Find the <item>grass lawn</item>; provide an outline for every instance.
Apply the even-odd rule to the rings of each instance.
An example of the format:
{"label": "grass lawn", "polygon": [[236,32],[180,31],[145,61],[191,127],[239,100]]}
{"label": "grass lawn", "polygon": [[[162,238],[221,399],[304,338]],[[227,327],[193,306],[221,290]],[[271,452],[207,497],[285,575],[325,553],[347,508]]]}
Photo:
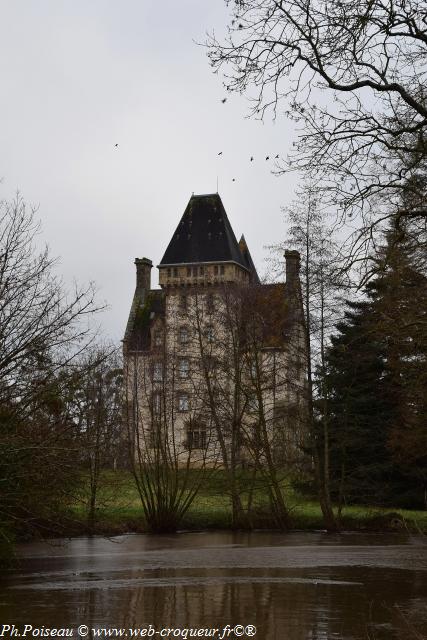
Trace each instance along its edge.
{"label": "grass lawn", "polygon": [[[138,493],[132,475],[128,472],[105,472],[102,477],[99,495],[97,513],[96,533],[111,535],[132,531],[143,532],[145,528],[143,513]],[[342,527],[346,530],[365,530],[427,532],[427,511],[418,511],[359,506],[351,506],[343,509],[342,516]],[[226,490],[225,478],[221,471],[217,471],[203,486],[183,520],[181,528],[194,530],[207,529],[228,529],[231,524],[229,500]],[[320,506],[315,502],[309,501],[297,494],[289,487],[284,486],[288,505],[291,511],[294,528],[306,530],[323,529],[323,524]],[[270,528],[274,526],[269,516],[268,501],[265,489],[260,485],[254,492],[252,525],[256,528]],[[86,508],[84,494],[81,498],[72,504],[73,517],[76,521],[78,530],[84,533],[86,525]],[[247,492],[242,488],[242,500],[245,505],[247,498]],[[246,486],[243,478],[242,487]]]}

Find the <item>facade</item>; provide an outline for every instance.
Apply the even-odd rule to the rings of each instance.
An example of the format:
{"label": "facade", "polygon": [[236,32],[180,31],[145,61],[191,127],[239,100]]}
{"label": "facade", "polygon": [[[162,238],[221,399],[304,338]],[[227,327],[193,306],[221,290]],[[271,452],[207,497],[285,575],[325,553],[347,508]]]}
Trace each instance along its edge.
{"label": "facade", "polygon": [[299,276],[299,253],[286,250],[286,283],[261,284],[244,237],[237,242],[219,194],[192,196],[159,265],[159,289],[151,289],[152,262],[146,258],[136,259],[136,287],[123,342],[127,394],[128,422],[133,430],[138,455],[157,461],[162,456],[180,465],[219,464],[279,464],[300,461],[305,436],[306,396],[306,359],[303,312]]}

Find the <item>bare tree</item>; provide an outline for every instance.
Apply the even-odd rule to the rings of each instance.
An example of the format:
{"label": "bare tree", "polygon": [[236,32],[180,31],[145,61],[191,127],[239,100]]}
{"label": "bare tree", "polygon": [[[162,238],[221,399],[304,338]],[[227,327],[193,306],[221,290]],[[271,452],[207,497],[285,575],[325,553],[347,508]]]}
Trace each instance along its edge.
{"label": "bare tree", "polygon": [[[208,406],[211,413],[230,495],[233,527],[251,526],[254,494],[256,488],[266,491],[269,497],[272,517],[276,525],[284,529],[290,528],[290,519],[284,492],[284,478],[291,472],[291,450],[295,455],[297,435],[301,425],[290,424],[291,405],[298,394],[297,389],[305,375],[299,376],[291,352],[296,340],[290,339],[286,347],[284,332],[289,314],[289,308],[296,301],[285,298],[284,285],[267,286],[234,283],[218,286],[197,298],[194,317],[194,327],[196,332],[202,372],[205,383]],[[300,398],[304,405],[304,389],[300,388]]]}
{"label": "bare tree", "polygon": [[189,318],[196,337],[195,348],[195,357],[198,361],[205,401],[210,412],[221,457],[221,461],[227,480],[231,503],[232,526],[238,528],[246,526],[247,520],[241,498],[239,483],[241,432],[241,421],[242,409],[239,383],[243,367],[241,339],[242,309],[236,287],[224,285],[206,293],[194,296],[193,312]]}
{"label": "bare tree", "polygon": [[67,294],[62,283],[54,274],[54,262],[46,249],[39,254],[34,243],[39,229],[33,215],[19,196],[12,202],[1,202],[0,207],[0,444],[2,451],[0,469],[2,492],[0,503],[1,520],[12,530],[56,526],[61,520],[58,514],[62,511],[68,489],[76,482],[75,466],[78,444],[70,394],[70,382],[78,355],[93,338],[89,320],[100,307],[96,305],[93,286],[75,289],[72,294]]}
{"label": "bare tree", "polygon": [[93,314],[101,309],[95,302],[93,284],[83,288],[76,287],[71,295],[67,293],[62,283],[54,273],[54,261],[50,256],[47,248],[39,254],[35,247],[35,239],[40,227],[34,219],[33,212],[29,211],[22,199],[18,196],[12,203],[2,202],[0,206],[0,392],[2,400],[15,404],[21,411],[25,406],[27,384],[22,372],[42,361],[44,357],[49,358],[50,364],[47,376],[52,370],[70,364],[92,339],[92,333],[88,323]]}
{"label": "bare tree", "polygon": [[[305,317],[305,336],[307,356],[307,377],[308,421],[310,426],[311,444],[316,482],[322,511],[327,528],[332,530],[338,528],[332,505],[330,486],[330,451],[327,397],[322,381],[324,380],[326,349],[335,324],[340,317],[342,306],[341,298],[343,290],[349,286],[349,279],[342,267],[342,256],[333,226],[323,205],[319,191],[313,183],[306,181],[301,189],[297,191],[297,199],[284,211],[289,225],[289,236],[285,244],[289,242],[302,253],[302,288]],[[281,254],[284,245],[279,245],[272,248],[275,253]],[[320,401],[322,405],[320,412],[315,409]]]}
{"label": "bare tree", "polygon": [[[221,42],[212,36],[208,39],[209,57],[215,70],[223,69],[227,90],[249,94],[253,102],[252,115],[263,118],[270,108],[275,118],[280,105],[300,128],[294,151],[284,165],[276,167],[279,172],[292,169],[301,170],[315,178],[331,204],[346,219],[353,217],[356,227],[349,241],[349,260],[368,255],[376,228],[383,229],[383,219],[394,215],[399,207],[401,190],[406,188],[414,175],[426,174],[426,147],[427,107],[426,98],[427,6],[424,0],[365,0],[355,3],[350,0],[231,0],[225,1],[232,6],[232,17],[227,38]],[[399,211],[402,216],[426,218],[425,189],[417,207]]]}
{"label": "bare tree", "polygon": [[207,476],[215,470],[217,454],[212,449],[212,443],[210,418],[200,400],[203,396],[199,388],[203,381],[198,373],[194,359],[189,357],[186,348],[186,358],[181,357],[177,347],[180,326],[163,335],[157,345],[154,339],[144,350],[127,351],[125,360],[126,420],[130,450],[131,466],[140,498],[146,523],[150,530],[155,532],[176,531]]}
{"label": "bare tree", "polygon": [[109,467],[115,471],[120,458],[122,462],[127,451],[127,445],[124,437],[122,420],[123,410],[122,364],[119,359],[117,349],[111,346],[99,345],[87,350],[80,360],[74,376],[74,400],[75,410],[74,417],[80,436],[80,454],[83,470],[88,472],[89,490],[87,501],[87,517],[89,529],[93,529],[95,525],[99,491],[106,483],[102,478],[102,471]]}
{"label": "bare tree", "polygon": [[305,378],[302,367],[297,362],[302,356],[296,339],[285,343],[283,331],[289,311],[287,307],[295,301],[286,300],[283,285],[255,286],[242,291],[244,308],[249,309],[244,326],[244,374],[241,379],[241,389],[244,400],[244,412],[242,420],[243,443],[263,488],[267,490],[273,519],[278,527],[285,530],[291,527],[291,519],[285,492],[291,475],[301,471],[301,463],[304,457],[303,444],[306,428],[305,393]]}

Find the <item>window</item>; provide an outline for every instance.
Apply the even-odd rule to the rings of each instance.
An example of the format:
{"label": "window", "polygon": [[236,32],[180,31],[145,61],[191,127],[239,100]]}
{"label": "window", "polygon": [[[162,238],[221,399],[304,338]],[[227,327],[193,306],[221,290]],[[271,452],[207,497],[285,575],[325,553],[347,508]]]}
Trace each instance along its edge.
{"label": "window", "polygon": [[251,378],[256,380],[258,376],[259,370],[257,369],[259,369],[257,365],[257,361],[255,358],[251,360],[250,365],[250,372]]}
{"label": "window", "polygon": [[156,330],[154,333],[154,345],[155,347],[159,347],[162,346],[163,340],[163,335],[161,330]]}
{"label": "window", "polygon": [[206,305],[207,311],[208,313],[212,313],[214,310],[214,298],[213,294],[209,293],[206,297]]}
{"label": "window", "polygon": [[225,269],[224,265],[221,265],[220,268],[220,275],[224,275],[225,271]]}
{"label": "window", "polygon": [[250,413],[257,413],[259,408],[257,395],[253,393],[250,393],[247,397],[247,408]]}
{"label": "window", "polygon": [[178,395],[178,411],[181,412],[185,412],[189,410],[189,397],[187,393],[180,392]]}
{"label": "window", "polygon": [[189,363],[188,359],[184,358],[183,358],[179,360],[178,368],[178,372],[179,378],[184,379],[188,378],[189,374]]}
{"label": "window", "polygon": [[218,275],[219,270],[218,265],[215,265],[214,268],[214,275]]}
{"label": "window", "polygon": [[187,267],[187,277],[190,277],[191,275],[191,267]]}
{"label": "window", "polygon": [[171,275],[171,268],[167,268],[167,276],[170,277]]}
{"label": "window", "polygon": [[204,266],[200,266],[199,271],[200,275],[203,276],[204,274]]}
{"label": "window", "polygon": [[154,416],[159,416],[161,412],[161,394],[159,393],[154,393],[152,396],[152,411]]}
{"label": "window", "polygon": [[187,328],[185,327],[180,327],[178,335],[178,340],[181,345],[184,345],[188,343],[189,339],[189,333]]}
{"label": "window", "polygon": [[198,269],[197,267],[193,267],[193,277],[197,277],[198,273]]}
{"label": "window", "polygon": [[285,423],[287,416],[288,412],[287,409],[287,405],[285,402],[281,401],[277,401],[274,406],[273,413],[273,419],[275,424]]}
{"label": "window", "polygon": [[195,422],[187,426],[187,449],[191,450],[194,449],[206,449],[207,440],[206,433],[206,425],[201,422]]}
{"label": "window", "polygon": [[175,267],[173,270],[173,273],[174,277],[178,277],[178,268]]}
{"label": "window", "polygon": [[161,382],[163,379],[163,364],[160,362],[155,362],[153,366],[153,381],[157,382]]}
{"label": "window", "polygon": [[179,304],[181,313],[185,313],[187,309],[187,296],[185,295],[181,295],[180,297]]}
{"label": "window", "polygon": [[145,440],[149,448],[156,448],[158,444],[158,431],[153,428],[149,428],[151,429],[148,429],[144,432]]}
{"label": "window", "polygon": [[203,357],[203,364],[205,372],[206,373],[211,374],[216,370],[218,366],[218,362],[216,358],[209,354],[205,354]]}
{"label": "window", "polygon": [[214,341],[214,332],[213,327],[209,325],[209,326],[206,327],[205,331],[205,335],[208,342],[211,343]]}
{"label": "window", "polygon": [[150,428],[144,430],[144,434],[145,444],[150,448],[156,449],[161,447],[164,442],[165,437],[165,433],[161,426],[158,422],[154,422]]}

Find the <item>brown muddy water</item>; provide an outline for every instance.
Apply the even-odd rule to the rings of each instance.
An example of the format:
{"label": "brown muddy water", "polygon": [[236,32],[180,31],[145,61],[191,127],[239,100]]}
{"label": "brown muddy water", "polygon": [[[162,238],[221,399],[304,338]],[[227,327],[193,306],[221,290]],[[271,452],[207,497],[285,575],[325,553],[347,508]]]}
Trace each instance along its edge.
{"label": "brown muddy water", "polygon": [[[104,627],[127,630],[147,627],[157,631],[153,638],[160,638],[162,629],[219,629],[214,637],[218,638],[228,623],[234,630],[228,638],[246,637],[247,624],[256,627],[255,640],[410,639],[414,630],[427,637],[427,538],[402,534],[343,534],[254,532],[250,533],[204,532],[161,536],[129,535],[108,539],[98,537],[24,544],[18,547],[15,569],[3,573],[0,582],[0,637],[3,624],[14,625],[22,637],[25,624],[38,628],[72,628],[77,639],[77,626],[83,624],[89,627],[88,637],[96,637]],[[179,637],[176,631],[169,631],[169,637]],[[34,637],[31,630],[24,637]]]}

